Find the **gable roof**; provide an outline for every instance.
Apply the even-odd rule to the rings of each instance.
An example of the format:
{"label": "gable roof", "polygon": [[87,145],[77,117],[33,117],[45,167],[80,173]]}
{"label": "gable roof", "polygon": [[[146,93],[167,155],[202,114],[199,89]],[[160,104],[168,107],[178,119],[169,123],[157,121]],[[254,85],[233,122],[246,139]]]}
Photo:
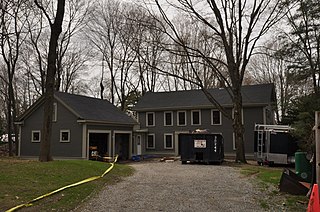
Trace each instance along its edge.
{"label": "gable roof", "polygon": [[109,102],[109,101],[96,98],[78,95],[71,94],[67,93],[57,92],[55,94],[55,98],[61,101],[69,107],[77,115],[79,119],[86,120],[99,121],[111,123],[128,124],[136,124],[136,121],[134,120],[122,111]]}
{"label": "gable roof", "polygon": [[[79,121],[98,122],[111,124],[132,125],[137,124],[137,122],[112,104],[109,101],[85,96],[66,93],[60,92],[55,92],[54,98],[62,104],[71,112],[76,116],[77,116]],[[32,113],[33,110],[43,104],[44,99],[42,96],[19,120],[23,120],[27,116]]]}
{"label": "gable roof", "polygon": [[[188,90],[186,91],[162,92],[148,92],[142,97],[140,99],[134,108],[135,111],[162,110],[167,109],[176,109],[199,108],[211,108],[215,106],[209,101],[201,90]],[[269,105],[275,101],[275,93],[273,84],[261,84],[257,85],[250,85],[242,86],[242,90],[243,106],[248,106]],[[232,107],[232,100],[226,89],[218,89],[207,89],[211,94],[222,106],[227,107]]]}

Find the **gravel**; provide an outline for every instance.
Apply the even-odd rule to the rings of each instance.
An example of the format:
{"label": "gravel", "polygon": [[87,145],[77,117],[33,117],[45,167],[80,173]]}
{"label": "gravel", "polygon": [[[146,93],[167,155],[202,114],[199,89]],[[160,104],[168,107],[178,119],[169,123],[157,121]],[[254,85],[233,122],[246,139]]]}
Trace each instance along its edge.
{"label": "gravel", "polygon": [[116,184],[107,186],[99,193],[88,200],[78,207],[75,211],[247,211],[264,211],[257,199],[261,199],[262,191],[252,184],[250,180],[240,175],[238,168],[222,165],[205,165],[193,164],[181,165],[181,161],[173,162],[142,162],[129,164],[137,170],[134,175],[126,178],[122,181]]}

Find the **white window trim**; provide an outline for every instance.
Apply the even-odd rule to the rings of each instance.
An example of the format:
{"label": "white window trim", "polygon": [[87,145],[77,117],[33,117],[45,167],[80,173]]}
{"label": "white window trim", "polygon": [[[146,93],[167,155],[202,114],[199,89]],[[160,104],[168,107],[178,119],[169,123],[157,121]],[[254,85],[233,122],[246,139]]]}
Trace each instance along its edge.
{"label": "white window trim", "polygon": [[[222,116],[221,111],[220,111],[216,109],[212,109],[211,112],[211,125],[216,125],[214,126],[222,125]],[[220,117],[220,121],[219,124],[217,124],[213,123],[213,112],[215,111],[219,112]]]}
{"label": "white window trim", "polygon": [[[60,130],[60,143],[69,143],[70,142],[70,138],[71,134],[70,135],[70,130]],[[62,140],[62,133],[63,133],[66,132],[68,133],[68,140]]]}
{"label": "white window trim", "polygon": [[[242,120],[241,119],[243,125],[244,123],[244,110],[242,107],[241,112],[241,118]],[[232,119],[234,119],[234,108],[232,108]]]}
{"label": "white window trim", "polygon": [[[191,110],[191,125],[197,125],[197,126],[201,125],[201,110]],[[199,112],[199,124],[194,124],[193,121],[193,112]]]}
{"label": "white window trim", "polygon": [[[41,139],[41,131],[39,130],[32,130],[31,133],[31,142],[34,143],[40,143]],[[33,140],[34,136],[32,135],[35,133],[39,133],[39,140]]]}
{"label": "white window trim", "polygon": [[[187,112],[186,111],[177,111],[177,126],[186,126],[187,124]],[[183,112],[185,115],[185,124],[179,124],[180,120],[179,119],[179,113],[180,113]]]}
{"label": "white window trim", "polygon": [[[147,137],[146,142],[147,140],[146,145],[146,149],[155,149],[155,135],[153,132],[152,134],[148,134]],[[148,145],[149,141],[148,143],[148,137],[151,136],[153,137],[153,147],[149,147]]]}
{"label": "white window trim", "polygon": [[235,137],[235,133],[233,131],[232,137],[233,135],[233,149],[235,152],[236,148]]}
{"label": "white window trim", "polygon": [[57,121],[57,103],[53,103],[53,109],[54,113],[53,114],[52,121],[55,122]]}
{"label": "white window trim", "polygon": [[[164,133],[164,149],[173,149],[174,142],[173,138],[173,134],[171,133]],[[167,147],[166,144],[166,136],[169,136],[167,135],[171,136],[172,147]]]}
{"label": "white window trim", "polygon": [[[173,112],[171,111],[165,111],[164,114],[164,126],[173,126]],[[171,125],[167,125],[166,122],[166,114],[169,113],[171,114]]]}
{"label": "white window trim", "polygon": [[[155,112],[146,112],[146,125],[147,127],[151,127],[155,126]],[[148,115],[151,114],[152,114],[153,118],[153,124],[152,125],[148,125]]]}

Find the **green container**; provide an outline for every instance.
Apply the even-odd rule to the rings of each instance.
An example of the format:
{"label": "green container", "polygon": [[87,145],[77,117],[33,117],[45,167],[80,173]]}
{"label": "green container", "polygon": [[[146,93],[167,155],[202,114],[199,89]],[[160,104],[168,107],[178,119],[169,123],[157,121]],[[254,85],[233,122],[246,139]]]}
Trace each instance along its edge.
{"label": "green container", "polygon": [[297,175],[303,179],[304,179],[305,182],[311,182],[312,166],[310,162],[306,157],[307,153],[305,152],[296,152],[295,155],[295,170]]}

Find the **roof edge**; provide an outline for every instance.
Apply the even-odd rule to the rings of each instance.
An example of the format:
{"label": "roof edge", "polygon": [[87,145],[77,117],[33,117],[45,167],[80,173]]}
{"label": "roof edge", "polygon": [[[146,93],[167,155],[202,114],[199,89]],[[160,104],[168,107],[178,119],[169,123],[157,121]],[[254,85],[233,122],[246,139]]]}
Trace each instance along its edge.
{"label": "roof edge", "polygon": [[55,92],[54,97],[55,99],[60,102],[63,106],[77,117],[79,118],[83,118],[76,112],[74,111],[76,110],[74,110],[60,98],[56,95],[56,94]]}
{"label": "roof edge", "polygon": [[[150,108],[132,109],[137,112],[149,111],[153,111],[176,110],[182,110],[199,109],[214,109],[216,108],[213,104],[211,105],[206,105],[195,107],[196,106],[185,107],[187,106],[177,107],[179,106],[171,107],[160,107]],[[260,107],[271,105],[268,103],[252,103],[248,104],[243,104],[243,107],[253,107],[262,106]],[[227,108],[231,108],[234,106],[231,104],[227,104],[229,105],[223,105],[223,107]]]}
{"label": "roof edge", "polygon": [[106,121],[94,120],[81,119],[77,120],[77,123],[84,124],[90,123],[99,124],[107,124],[111,125],[124,126],[133,126],[137,124],[138,124],[138,122],[134,123],[133,122],[131,123],[126,123],[110,122]]}

